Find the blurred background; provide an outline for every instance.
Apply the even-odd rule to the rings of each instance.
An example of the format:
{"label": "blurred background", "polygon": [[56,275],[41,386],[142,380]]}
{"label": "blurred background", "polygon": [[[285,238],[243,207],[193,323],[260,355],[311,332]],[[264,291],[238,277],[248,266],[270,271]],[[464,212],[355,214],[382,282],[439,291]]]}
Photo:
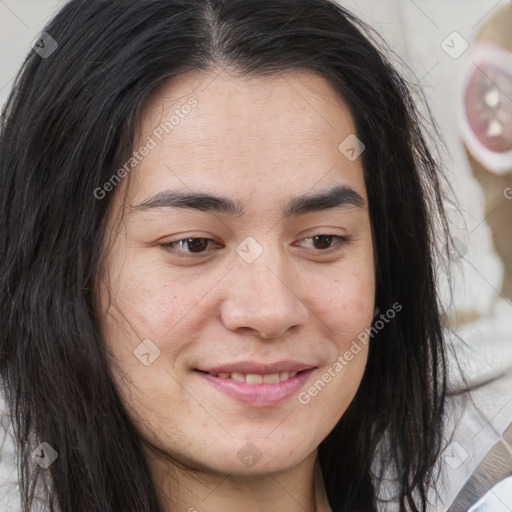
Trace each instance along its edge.
{"label": "blurred background", "polygon": [[[461,136],[460,113],[463,109],[463,78],[474,63],[475,40],[481,31],[496,32],[498,41],[512,51],[512,3],[507,0],[340,0],[339,3],[363,19],[380,34],[399,58],[396,63],[409,82],[422,90],[443,138],[440,147],[445,171],[459,203],[460,214],[456,207],[448,206],[455,242],[452,252],[457,264],[454,269],[454,293],[449,322],[455,334],[451,342],[468,380],[465,385],[454,364],[450,380],[450,391],[454,433],[444,456],[445,485],[439,502],[432,510],[445,511],[479,469],[494,446],[504,444],[500,461],[512,476],[512,450],[506,432],[512,420],[512,173],[496,172],[468,157]],[[56,0],[0,0],[0,103],[4,105],[19,67],[46,23],[65,2]],[[485,99],[487,107],[495,107],[498,96],[512,120],[512,59],[508,64],[508,83],[489,81]],[[12,476],[13,454],[7,437],[0,455],[0,512],[9,490],[4,485]],[[511,122],[488,127],[488,135],[493,136],[502,130],[511,137]],[[501,498],[506,511],[512,511],[512,490],[510,495]],[[454,506],[453,511],[468,509]]]}

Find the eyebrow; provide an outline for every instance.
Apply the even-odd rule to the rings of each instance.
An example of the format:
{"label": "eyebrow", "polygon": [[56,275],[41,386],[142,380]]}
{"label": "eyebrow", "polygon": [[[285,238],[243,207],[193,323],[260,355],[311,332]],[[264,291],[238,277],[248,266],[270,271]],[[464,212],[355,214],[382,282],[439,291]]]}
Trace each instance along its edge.
{"label": "eyebrow", "polygon": [[[199,192],[175,190],[166,190],[151,197],[139,204],[132,207],[132,212],[139,212],[165,208],[175,208],[192,209],[204,212],[220,213],[232,216],[242,216],[245,212],[244,206],[242,202],[228,198]],[[295,197],[285,204],[282,210],[284,218],[325,210],[350,206],[364,208],[365,203],[361,195],[351,188],[345,185],[341,185],[313,194],[306,194]]]}

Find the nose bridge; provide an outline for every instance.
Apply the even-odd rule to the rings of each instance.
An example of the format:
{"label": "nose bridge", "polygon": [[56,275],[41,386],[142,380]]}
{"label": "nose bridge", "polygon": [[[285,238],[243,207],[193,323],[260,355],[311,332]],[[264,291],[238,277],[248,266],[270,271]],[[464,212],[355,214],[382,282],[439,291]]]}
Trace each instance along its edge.
{"label": "nose bridge", "polygon": [[[264,248],[260,244],[261,252],[254,259],[256,246],[249,240],[246,245],[241,244],[237,251],[242,249],[242,253],[236,263],[230,277],[231,281],[223,310],[223,320],[226,326],[232,330],[241,329],[245,330],[250,329],[271,337],[278,336],[289,328],[304,322],[307,317],[307,309],[300,296],[300,290],[296,289],[296,282],[290,272],[290,267],[278,248]],[[245,258],[244,248],[252,253],[251,258]]]}

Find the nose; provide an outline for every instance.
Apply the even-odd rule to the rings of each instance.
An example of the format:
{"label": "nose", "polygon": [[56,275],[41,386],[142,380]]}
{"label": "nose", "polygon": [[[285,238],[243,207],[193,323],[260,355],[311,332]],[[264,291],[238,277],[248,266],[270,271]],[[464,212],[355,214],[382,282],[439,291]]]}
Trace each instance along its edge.
{"label": "nose", "polygon": [[229,280],[226,284],[227,292],[221,307],[221,316],[224,326],[229,330],[243,334],[250,334],[259,335],[265,338],[278,338],[284,336],[289,330],[296,329],[305,324],[310,314],[309,310],[301,296],[301,291],[296,278],[292,274],[284,261],[280,261],[274,252],[272,256],[269,251],[265,251],[255,262],[249,263],[242,260],[237,261],[235,267],[229,274]]}

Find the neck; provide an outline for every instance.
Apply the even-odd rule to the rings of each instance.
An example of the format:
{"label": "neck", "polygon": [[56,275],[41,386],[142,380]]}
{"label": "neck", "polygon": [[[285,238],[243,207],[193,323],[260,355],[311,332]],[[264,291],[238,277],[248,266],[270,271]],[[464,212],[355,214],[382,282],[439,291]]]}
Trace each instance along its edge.
{"label": "neck", "polygon": [[322,512],[326,511],[323,485],[319,465],[315,464],[317,455],[316,450],[296,467],[275,473],[265,472],[246,474],[235,473],[223,474],[188,468],[154,456],[149,457],[150,466],[157,491],[164,512],[240,512],[259,512],[263,510],[267,512]]}

